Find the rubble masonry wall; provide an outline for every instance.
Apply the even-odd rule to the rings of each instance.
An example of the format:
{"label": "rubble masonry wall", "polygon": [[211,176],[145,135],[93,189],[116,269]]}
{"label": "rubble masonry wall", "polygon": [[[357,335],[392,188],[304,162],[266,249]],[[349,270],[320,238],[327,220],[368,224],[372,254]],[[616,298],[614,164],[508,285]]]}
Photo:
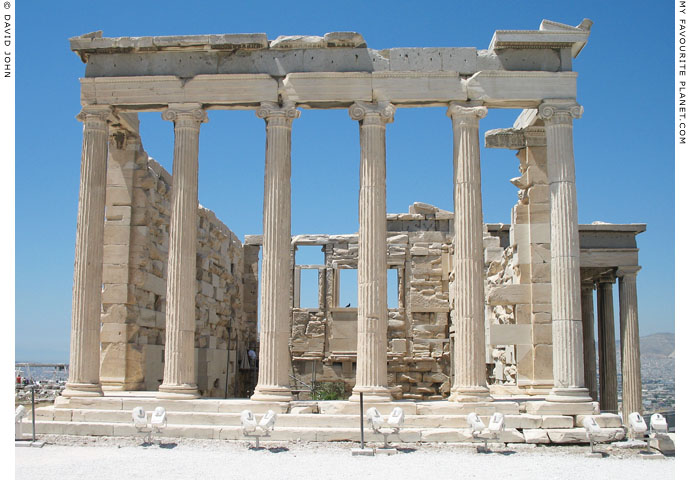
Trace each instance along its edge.
{"label": "rubble masonry wall", "polygon": [[[116,149],[110,156],[108,166],[104,252],[101,377],[104,388],[157,390],[163,378],[163,354],[165,335],[165,303],[172,179],[170,174],[142,150],[139,143],[128,138],[124,149]],[[198,386],[203,396],[222,397],[226,396],[226,379],[229,386],[228,396],[244,396],[248,387],[242,384],[248,379],[238,371],[238,354],[256,342],[256,319],[245,317],[243,282],[245,275],[243,244],[212,212],[200,205],[198,209],[197,238],[197,282],[195,350]]]}
{"label": "rubble masonry wall", "polygon": [[[408,214],[388,214],[388,267],[398,271],[398,308],[389,308],[388,331],[388,383],[395,399],[435,400],[447,397],[450,389],[450,337],[451,330],[449,294],[452,240],[450,229],[452,214],[431,206],[416,204]],[[294,367],[299,378],[309,385],[312,379],[312,367],[317,382],[344,382],[346,395],[355,384],[356,354],[357,308],[340,306],[338,298],[340,270],[357,267],[358,253],[357,235],[306,235],[294,237],[293,242],[299,250],[300,245],[322,245],[325,265],[319,269],[319,309],[293,308],[291,346]],[[300,266],[296,265],[296,272],[294,285],[298,285]]]}

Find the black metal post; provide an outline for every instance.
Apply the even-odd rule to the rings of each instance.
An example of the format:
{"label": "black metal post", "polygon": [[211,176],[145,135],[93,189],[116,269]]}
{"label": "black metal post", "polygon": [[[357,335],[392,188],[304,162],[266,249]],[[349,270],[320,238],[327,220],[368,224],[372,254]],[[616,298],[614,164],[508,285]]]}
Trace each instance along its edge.
{"label": "black metal post", "polygon": [[312,374],[311,389],[312,397],[314,392],[315,386],[316,373],[315,370],[316,360],[312,360]]}
{"label": "black metal post", "polygon": [[359,392],[360,408],[360,425],[361,441],[360,447],[363,451],[364,447],[364,437],[363,416],[363,392]]}
{"label": "black metal post", "polygon": [[32,385],[31,388],[32,410],[32,441],[36,443],[36,438],[35,417],[35,385]]}

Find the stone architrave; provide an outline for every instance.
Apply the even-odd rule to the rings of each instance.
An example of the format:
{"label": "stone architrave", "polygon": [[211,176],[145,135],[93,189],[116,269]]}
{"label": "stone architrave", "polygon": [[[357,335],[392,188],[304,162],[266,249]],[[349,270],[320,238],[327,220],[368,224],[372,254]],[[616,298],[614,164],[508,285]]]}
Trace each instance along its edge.
{"label": "stone architrave", "polygon": [[639,333],[636,276],[641,267],[637,266],[630,267],[618,267],[616,274],[619,278],[619,297],[621,352],[622,392],[622,409],[623,419],[627,422],[628,416],[634,412],[643,413]]}
{"label": "stone architrave", "polygon": [[549,402],[591,402],[584,378],[583,345],[580,280],[580,253],[572,127],[572,120],[581,116],[583,108],[572,99],[548,99],[539,106],[538,113],[545,124],[547,141],[547,165],[551,204],[551,230],[550,235],[551,261],[552,322],[554,387],[546,398]]}
{"label": "stone architrave", "polygon": [[618,413],[617,388],[616,355],[615,330],[612,286],[615,280],[612,276],[606,276],[598,280],[597,295],[599,354],[600,407],[602,412]]}
{"label": "stone architrave", "polygon": [[266,144],[263,231],[263,250],[260,311],[261,321],[258,383],[251,399],[257,401],[268,401],[289,402],[292,398],[289,379],[291,361],[288,345],[290,335],[291,229],[291,130],[293,120],[299,117],[300,113],[292,103],[278,104],[264,101],[255,114],[266,121]]}
{"label": "stone architrave", "polygon": [[200,104],[170,104],[168,109],[163,112],[162,119],[174,122],[174,133],[173,184],[172,193],[166,298],[166,331],[164,377],[158,393],[159,398],[195,398],[200,395],[196,384],[195,351],[196,297],[197,286],[196,277],[197,217],[198,201],[198,157],[200,124],[207,121],[207,116]]}
{"label": "stone architrave", "polygon": [[76,240],[70,347],[70,365],[68,382],[62,396],[67,397],[90,396],[103,396],[99,378],[100,356],[101,291],[102,277],[106,182],[106,172],[108,149],[108,119],[113,110],[106,106],[85,106],[76,118],[84,123]]}
{"label": "stone architrave", "polygon": [[356,102],[349,109],[350,118],[359,122],[361,156],[360,163],[359,220],[358,299],[356,383],[350,400],[358,402],[361,391],[366,401],[387,401],[391,399],[387,378],[387,335],[388,319],[387,296],[387,271],[386,168],[386,148],[385,139],[386,125],[394,120],[395,107],[387,102],[370,103]]}
{"label": "stone architrave", "polygon": [[597,396],[596,348],[595,346],[594,327],[594,315],[593,294],[594,284],[591,282],[582,282],[581,289],[581,300],[583,331],[583,349],[584,361],[585,385],[589,392],[591,398],[596,400]]}
{"label": "stone architrave", "polygon": [[487,115],[487,107],[452,102],[446,114],[452,119],[453,133],[455,253],[453,259],[455,278],[454,284],[455,296],[455,318],[454,381],[449,400],[459,402],[492,400],[486,381],[485,351],[484,290],[483,225],[479,139],[479,120]]}

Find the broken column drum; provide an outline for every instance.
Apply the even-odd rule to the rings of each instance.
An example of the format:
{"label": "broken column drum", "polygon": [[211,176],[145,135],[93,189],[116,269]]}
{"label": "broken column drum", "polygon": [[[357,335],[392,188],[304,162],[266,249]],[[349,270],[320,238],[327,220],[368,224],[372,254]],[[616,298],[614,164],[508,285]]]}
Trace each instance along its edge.
{"label": "broken column drum", "polygon": [[195,305],[196,291],[196,246],[198,191],[198,156],[200,123],[207,121],[206,113],[199,104],[170,104],[168,110],[163,112],[162,119],[174,122],[175,140],[174,144],[172,209],[170,223],[170,247],[168,257],[168,273],[166,297],[166,339],[164,377],[158,393],[159,398],[194,398],[200,396],[196,385],[194,344],[196,317]]}
{"label": "broken column drum", "polygon": [[386,151],[385,136],[386,124],[393,121],[395,109],[389,102],[372,103],[356,102],[349,109],[350,117],[359,122],[360,142],[359,240],[358,279],[357,352],[356,382],[351,400],[359,401],[359,392],[363,393],[365,399],[378,401],[391,400],[387,382],[387,338],[388,316],[387,300],[386,185]]}
{"label": "broken column drum", "polygon": [[108,149],[108,118],[112,110],[105,106],[88,106],[76,118],[84,123],[75,256],[72,310],[72,325],[70,343],[70,365],[69,378],[62,396],[102,396],[102,391],[99,378],[101,290],[103,262],[104,220],[106,189],[106,169]]}
{"label": "broken column drum", "polygon": [[265,101],[255,114],[266,121],[266,145],[263,232],[263,251],[260,312],[261,320],[258,383],[251,398],[260,401],[288,401],[292,399],[289,376],[291,361],[288,348],[290,332],[290,284],[291,270],[290,253],[291,231],[291,122],[301,114],[292,103],[282,105]]}
{"label": "broken column drum", "polygon": [[455,252],[453,259],[455,278],[454,284],[455,296],[455,334],[454,383],[451,389],[450,400],[459,402],[485,400],[491,400],[486,382],[485,351],[484,300],[483,226],[479,142],[479,119],[487,115],[486,107],[451,103],[446,114],[452,119],[453,135]]}

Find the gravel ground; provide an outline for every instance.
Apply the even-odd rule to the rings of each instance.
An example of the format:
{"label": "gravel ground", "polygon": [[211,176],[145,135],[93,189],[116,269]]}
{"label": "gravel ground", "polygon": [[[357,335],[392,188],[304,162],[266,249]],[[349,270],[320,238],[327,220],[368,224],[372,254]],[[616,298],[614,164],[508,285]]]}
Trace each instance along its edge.
{"label": "gravel ground", "polygon": [[47,435],[41,437],[47,444],[42,448],[15,448],[15,478],[36,480],[75,479],[202,479],[206,480],[217,479],[365,479],[374,478],[477,479],[505,477],[511,480],[536,479],[674,479],[674,458],[648,460],[639,458],[636,451],[603,446],[596,448],[609,453],[602,459],[584,457],[590,447],[578,446],[534,446],[519,444],[495,447],[492,454],[478,454],[473,446],[460,444],[419,445],[399,444],[400,453],[392,456],[352,457],[350,449],[359,445],[345,442],[338,443],[263,442],[261,450],[251,450],[248,442],[239,442],[165,438],[160,445],[143,445],[141,439],[119,437],[83,437]]}

